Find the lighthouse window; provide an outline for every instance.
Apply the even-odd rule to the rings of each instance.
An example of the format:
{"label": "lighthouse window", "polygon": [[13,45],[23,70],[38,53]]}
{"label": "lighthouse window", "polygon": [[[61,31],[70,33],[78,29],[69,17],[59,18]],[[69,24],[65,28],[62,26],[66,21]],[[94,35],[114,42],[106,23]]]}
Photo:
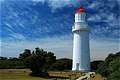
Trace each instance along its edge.
{"label": "lighthouse window", "polygon": [[81,20],[84,20],[84,16],[85,15],[81,14]]}
{"label": "lighthouse window", "polygon": [[80,20],[80,17],[78,17],[78,20]]}
{"label": "lighthouse window", "polygon": [[78,15],[77,20],[79,21],[81,19],[81,15]]}
{"label": "lighthouse window", "polygon": [[85,20],[85,14],[82,14],[81,19],[84,20]]}

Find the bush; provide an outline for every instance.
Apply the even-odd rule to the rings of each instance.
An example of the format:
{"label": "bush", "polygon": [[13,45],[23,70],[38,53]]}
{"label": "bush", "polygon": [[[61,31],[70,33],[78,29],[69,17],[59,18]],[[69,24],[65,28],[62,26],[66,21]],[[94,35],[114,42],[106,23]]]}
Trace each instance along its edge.
{"label": "bush", "polygon": [[100,64],[98,70],[97,68],[97,72],[101,74],[103,76],[107,77],[108,79],[109,80],[119,80],[120,78],[120,52],[119,52],[115,54],[111,54],[105,59],[104,63]]}

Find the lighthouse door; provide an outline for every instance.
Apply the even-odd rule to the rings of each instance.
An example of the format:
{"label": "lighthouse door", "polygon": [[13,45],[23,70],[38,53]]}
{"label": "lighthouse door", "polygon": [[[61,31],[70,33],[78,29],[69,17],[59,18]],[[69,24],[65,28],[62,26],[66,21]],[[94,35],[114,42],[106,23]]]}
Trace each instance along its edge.
{"label": "lighthouse door", "polygon": [[79,63],[76,63],[76,70],[79,70]]}

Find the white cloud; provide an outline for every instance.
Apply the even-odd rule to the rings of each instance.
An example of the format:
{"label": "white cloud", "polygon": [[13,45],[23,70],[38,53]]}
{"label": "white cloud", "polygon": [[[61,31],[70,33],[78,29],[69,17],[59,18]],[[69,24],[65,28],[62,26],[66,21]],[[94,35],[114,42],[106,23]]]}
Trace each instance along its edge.
{"label": "white cloud", "polygon": [[5,22],[5,25],[11,29],[13,29],[12,25],[8,24],[10,23]]}
{"label": "white cloud", "polygon": [[[58,38],[59,37],[57,37],[40,39],[33,41],[24,40],[22,41],[6,41],[2,42],[2,47],[1,45],[2,52],[1,50],[2,56],[18,56],[22,51],[23,53],[23,50],[27,48],[32,50],[37,47],[39,47],[45,49],[45,50],[54,52],[58,59],[59,58],[64,58],[62,57],[72,58],[72,45],[73,45],[72,41],[73,43],[72,39],[68,38],[71,36],[62,36]],[[96,60],[103,59],[110,53],[114,53],[120,51],[119,45],[120,43],[116,41],[117,42],[113,41],[107,41],[109,40],[105,41],[97,40],[98,41],[92,40],[90,40],[91,56],[91,60]]]}
{"label": "white cloud", "polygon": [[9,35],[15,39],[20,40],[25,40],[26,39],[25,36],[19,33],[12,32],[14,33],[11,34]]}
{"label": "white cloud", "polygon": [[48,4],[49,2],[49,6],[53,7],[54,8],[59,8],[63,7],[67,5],[70,5],[71,3],[71,1],[69,0],[49,0]]}
{"label": "white cloud", "polygon": [[[60,38],[56,37],[52,38],[48,38],[40,39],[35,41],[31,41],[27,40],[26,39],[23,34],[16,33],[12,32],[14,33],[9,34],[13,37],[17,39],[23,40],[21,42],[15,41],[6,41],[2,42],[1,47],[2,50],[0,52],[1,52],[3,56],[18,56],[18,54],[24,50],[26,48],[32,49],[32,51],[35,47],[39,47],[42,48],[46,50],[55,52],[55,55],[58,57],[67,57],[72,58],[72,39],[67,38],[71,36],[65,37],[67,36],[64,36]],[[104,59],[108,54],[109,53],[115,53],[115,52],[120,50],[118,42],[110,41],[97,41],[91,40],[91,55],[92,59]],[[54,9],[63,7],[69,5],[74,5],[77,0],[32,0],[35,2],[40,2],[45,3],[43,2],[48,1],[50,7],[52,7]],[[101,16],[105,17],[105,15],[103,15],[100,13],[98,14],[96,14],[93,18],[93,15],[89,18],[90,20],[99,21],[101,20]],[[114,18],[113,14],[111,14],[111,11],[109,14],[105,13],[106,14],[107,18],[108,17],[108,21],[112,21],[114,20],[113,16]],[[102,6],[100,5],[104,5],[104,4],[94,5],[100,2],[98,2],[90,6],[92,8],[98,7],[98,8]],[[98,30],[97,28],[96,32],[101,32],[99,31],[103,28],[98,28],[98,27],[97,25]],[[9,24],[5,24],[11,29],[13,27]],[[25,27],[23,26],[25,25],[21,24],[19,25]],[[45,28],[48,32],[49,32],[47,28]],[[110,16],[107,16],[107,15],[111,15]],[[115,22],[114,24],[116,24]],[[39,29],[38,31],[40,31]]]}
{"label": "white cloud", "polygon": [[[55,52],[58,57],[70,57],[71,55],[71,54],[67,52],[71,52],[72,48],[71,50],[72,46],[69,45],[72,45],[72,41],[61,37],[62,38],[50,38],[42,39],[34,41],[26,41],[28,40],[22,41],[15,41],[17,42],[13,41],[15,42],[10,41],[12,42],[6,41],[7,42],[2,42],[2,53],[5,53],[1,55],[6,56],[18,56],[19,53],[23,51],[23,50],[27,48],[32,50],[37,47],[39,47],[49,51]],[[67,54],[64,54],[65,53]]]}
{"label": "white cloud", "polygon": [[[38,2],[43,2],[41,3],[47,2],[52,9],[53,10],[58,9],[56,8],[61,8],[65,6],[76,6],[76,3],[81,2],[78,0],[33,0],[31,1]],[[83,0],[81,0],[81,1],[82,1]]]}

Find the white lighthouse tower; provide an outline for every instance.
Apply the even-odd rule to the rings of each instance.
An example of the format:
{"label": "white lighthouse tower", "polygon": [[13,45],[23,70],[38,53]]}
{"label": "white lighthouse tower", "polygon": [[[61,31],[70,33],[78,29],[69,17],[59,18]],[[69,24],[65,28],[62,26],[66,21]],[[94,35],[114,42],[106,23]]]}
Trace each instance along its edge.
{"label": "white lighthouse tower", "polygon": [[76,12],[75,15],[75,22],[73,26],[72,31],[74,35],[73,44],[73,61],[72,70],[75,71],[73,70],[80,71],[90,71],[90,55],[89,40],[89,32],[90,30],[86,22],[86,17],[85,8],[81,6]]}

